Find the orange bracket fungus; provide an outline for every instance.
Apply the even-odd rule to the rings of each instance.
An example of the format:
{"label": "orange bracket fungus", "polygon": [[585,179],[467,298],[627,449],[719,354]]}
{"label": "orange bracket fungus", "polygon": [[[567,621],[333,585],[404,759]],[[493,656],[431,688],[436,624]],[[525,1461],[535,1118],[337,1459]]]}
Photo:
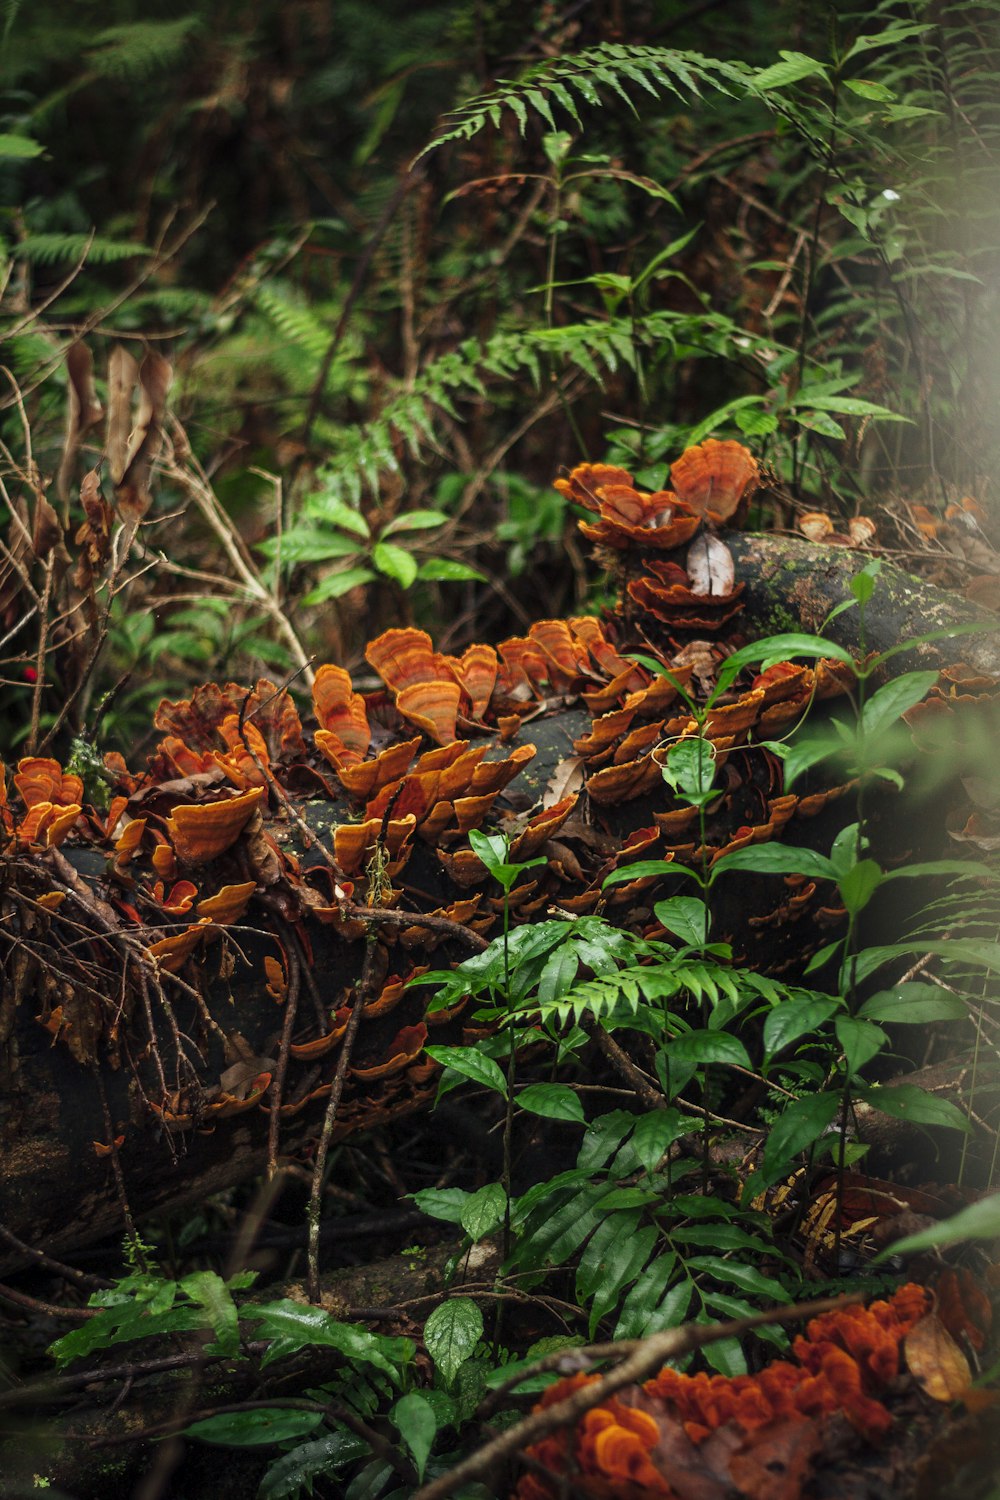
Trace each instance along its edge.
{"label": "orange bracket fungus", "polygon": [[[814,704],[849,691],[854,678],[842,660],[778,661],[740,676],[705,716],[702,731],[715,748],[713,796],[701,821],[663,780],[667,750],[699,730],[685,696],[703,704],[728,653],[751,636],[768,542],[735,533],[762,478],[756,460],[740,443],[705,441],[672,464],[667,487],[646,493],[623,468],[583,463],[555,482],[620,587],[619,605],[594,616],[534,622],[523,635],[445,655],[420,628],[386,629],[364,652],[379,682],[361,691],[343,665],[319,665],[305,723],[287,686],[207,683],[155,712],[156,742],[144,768],[105,756],[110,806],[98,806],[80,778],[51,757],[27,756],[4,782],[0,822],[13,882],[33,903],[34,951],[5,1015],[8,1040],[23,1011],[29,1040],[10,1049],[6,1066],[25,1105],[16,1126],[26,1140],[51,1129],[42,1101],[53,1096],[53,1058],[100,1070],[114,1120],[129,1122],[116,1156],[140,1202],[161,1203],[203,1171],[206,1184],[251,1174],[261,1166],[272,1120],[315,1131],[358,991],[364,940],[375,931],[363,1013],[336,1121],[337,1136],[417,1108],[434,1095],[437,1065],[423,1052],[430,1025],[457,1039],[477,1036],[461,1005],[425,1018],[427,991],[406,985],[433,951],[435,964],[462,959],[498,932],[505,900],[469,841],[477,829],[505,832],[513,861],[542,859],[506,902],[514,923],[556,913],[604,912],[642,936],[663,936],[654,908],[663,897],[686,889],[680,871],[756,842],[826,838],[850,781],[814,774],[786,790],[780,759],[761,742],[785,734]],[[843,917],[831,882],[775,877],[721,883],[712,935],[757,968],[796,974]],[[95,1094],[84,1126],[51,1146],[49,1182],[91,1197],[76,1238],[115,1226],[118,1211],[108,1164],[88,1143],[108,1139]],[[995,702],[995,679],[970,644],[966,666],[945,669],[930,696],[907,714],[916,743],[934,743]],[[32,1158],[10,1138],[0,1190],[0,1220],[60,1239],[66,1216],[32,1194]],[[588,1427],[592,1451],[645,1474],[646,1416]],[[997,840],[992,811],[985,808],[952,824],[957,843]],[[814,571],[788,602],[808,630],[824,578]],[[192,1137],[169,1171],[149,1145],[147,1131]],[[608,873],[637,861],[659,861],[659,872],[603,892]],[[253,1071],[239,1090],[222,1082],[239,1060]],[[843,599],[840,550],[823,548]],[[221,1127],[234,1117],[241,1148],[233,1152]],[[839,1357],[807,1378],[833,1381]]]}

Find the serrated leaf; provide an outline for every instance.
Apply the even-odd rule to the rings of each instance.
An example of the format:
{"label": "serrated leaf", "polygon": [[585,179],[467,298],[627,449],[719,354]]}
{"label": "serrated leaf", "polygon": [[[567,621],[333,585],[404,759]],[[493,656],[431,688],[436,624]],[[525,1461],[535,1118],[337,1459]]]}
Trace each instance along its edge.
{"label": "serrated leaf", "polygon": [[762,92],[779,91],[810,77],[826,77],[826,69],[822,63],[804,54],[779,48],[782,60],[751,76],[752,85]]}
{"label": "serrated leaf", "polygon": [[424,1327],[424,1339],[428,1352],[448,1385],[452,1382],[461,1366],[470,1358],[484,1331],[482,1314],[475,1301],[466,1297],[450,1298],[432,1312]]}
{"label": "serrated leaf", "polygon": [[179,1283],[183,1292],[202,1308],[215,1336],[215,1345],[209,1347],[208,1352],[229,1355],[239,1353],[239,1334],[237,1309],[231,1292],[220,1275],[212,1271],[200,1271],[187,1276]]}
{"label": "serrated leaf", "polygon": [[487,1185],[468,1196],[462,1208],[460,1223],[474,1243],[491,1233],[504,1221],[507,1199],[503,1186],[499,1182]]}

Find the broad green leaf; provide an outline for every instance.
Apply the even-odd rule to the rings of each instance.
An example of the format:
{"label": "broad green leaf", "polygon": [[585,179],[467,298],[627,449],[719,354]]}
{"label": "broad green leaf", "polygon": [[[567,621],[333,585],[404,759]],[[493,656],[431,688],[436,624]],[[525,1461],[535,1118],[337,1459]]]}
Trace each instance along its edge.
{"label": "broad green leaf", "polygon": [[607,889],[614,885],[641,878],[666,875],[689,876],[700,883],[699,873],[687,867],[666,860],[635,861],[619,868],[610,874],[603,883],[602,889]]}
{"label": "broad green leaf", "polygon": [[888,1038],[885,1032],[871,1021],[852,1017],[839,1017],[835,1022],[835,1032],[844,1054],[848,1072],[853,1076],[887,1044]]}
{"label": "broad green leaf", "polygon": [[428,529],[436,527],[446,523],[448,519],[447,515],[440,511],[428,509],[419,509],[401,514],[383,528],[380,535],[384,538],[399,531]]}
{"label": "broad green leaf", "polygon": [[376,576],[371,569],[364,567],[355,567],[329,575],[303,597],[301,602],[308,607],[341,597],[355,588],[372,581]]}
{"label": "broad green leaf", "polygon": [[703,1272],[711,1275],[720,1282],[734,1285],[746,1292],[757,1294],[766,1300],[782,1303],[791,1301],[791,1296],[782,1283],[741,1261],[710,1256],[696,1256],[687,1258],[685,1265],[689,1272]]}
{"label": "broad green leaf", "polygon": [[705,903],[697,897],[676,896],[655,904],[654,913],[659,922],[669,931],[691,946],[702,947],[707,939],[708,913]]}
{"label": "broad green leaf", "polygon": [[316,1429],[324,1420],[324,1412],[275,1407],[238,1412],[224,1413],[193,1423],[185,1429],[185,1435],[210,1443],[235,1447],[270,1445],[301,1438]]}
{"label": "broad green leaf", "polygon": [[876,417],[896,421],[910,420],[881,405],[857,398],[839,395],[826,397],[812,395],[803,391],[803,398],[808,400],[810,405],[818,411],[826,411],[843,415]]}
{"label": "broad green leaf", "polygon": [[706,1030],[697,1030],[680,1035],[667,1045],[671,1059],[698,1065],[719,1063],[750,1068],[751,1062],[744,1044],[737,1038],[725,1032]]}
{"label": "broad green leaf", "polygon": [[[753,1315],[760,1310],[745,1299],[736,1297],[713,1289],[701,1292],[704,1307],[728,1320],[741,1320]],[[779,1325],[761,1325],[752,1330],[754,1337],[768,1342],[783,1351],[788,1349],[788,1336]]]}
{"label": "broad green leaf", "polygon": [[614,1207],[633,1206],[628,1201],[615,1203],[605,1183],[588,1183],[580,1192],[573,1195],[554,1212],[548,1212],[544,1202],[536,1213],[516,1253],[517,1265],[523,1269],[533,1269],[546,1265],[560,1265],[569,1260],[598,1225]]}
{"label": "broad green leaf", "polygon": [[0,158],[11,160],[18,159],[22,160],[35,158],[41,154],[45,149],[42,144],[26,136],[8,133],[0,133]]}
{"label": "broad green leaf", "polygon": [[581,1123],[585,1121],[584,1111],[579,1095],[566,1084],[553,1083],[529,1085],[517,1093],[516,1102],[521,1108],[544,1118]]}
{"label": "broad green leaf", "polygon": [[553,951],[547,958],[538,981],[537,1000],[540,1007],[544,1007],[563,997],[571,987],[577,976],[580,966],[578,955],[571,943],[567,943]]}
{"label": "broad green leaf", "polygon": [[254,544],[257,551],[272,559],[280,556],[282,567],[302,564],[323,562],[346,556],[356,556],[363,553],[363,547],[355,540],[342,534],[313,527],[298,526],[286,532],[281,538],[273,537]]}
{"label": "broad green leaf", "polygon": [[719,1221],[713,1221],[677,1227],[670,1231],[671,1244],[693,1245],[720,1251],[749,1249],[760,1255],[771,1253],[771,1247],[759,1237],[749,1233],[735,1224]]}
{"label": "broad green leaf", "polygon": [[850,91],[863,98],[879,102],[892,102],[895,97],[893,91],[883,84],[861,79],[849,79],[844,81],[844,86]]}
{"label": "broad green leaf", "polygon": [[589,1337],[593,1338],[600,1320],[618,1305],[623,1289],[633,1283],[646,1264],[658,1238],[658,1230],[653,1226],[647,1226],[625,1237],[621,1237],[608,1249],[603,1262],[604,1275],[599,1282],[593,1297],[588,1326]]}
{"label": "broad green leaf", "polygon": [[371,1450],[365,1441],[345,1431],[336,1431],[323,1437],[304,1444],[281,1456],[267,1470],[258,1489],[256,1500],[298,1500],[302,1494],[312,1494],[312,1479],[328,1473],[335,1467],[367,1456]]}
{"label": "broad green leaf", "polygon": [[427,1055],[453,1071],[506,1097],[508,1088],[503,1073],[495,1061],[474,1048],[441,1046],[430,1046],[425,1049]]}
{"label": "broad green leaf", "polygon": [[313,518],[351,532],[367,542],[370,534],[368,523],[357,509],[338,498],[321,492],[308,497],[303,506],[304,513]]}
{"label": "broad green leaf", "polygon": [[965,962],[995,971],[1000,971],[1000,943],[985,940],[953,938],[940,940],[917,940],[868,948],[846,962],[853,970],[855,982],[859,983],[889,960],[928,953],[941,955],[958,962]]}
{"label": "broad green leaf", "polygon": [[856,914],[862,911],[882,882],[883,873],[877,862],[871,859],[861,859],[838,880],[838,890],[849,914]]}
{"label": "broad green leaf", "polygon": [[467,1191],[455,1188],[443,1189],[428,1188],[414,1192],[411,1196],[421,1212],[446,1222],[461,1224],[466,1203],[472,1195]]}
{"label": "broad green leaf", "polygon": [[836,879],[836,871],[830,859],[814,850],[775,843],[767,843],[739,849],[716,860],[712,866],[710,878],[713,883],[723,874],[732,871],[750,871],[763,874],[799,874],[816,879]]}
{"label": "broad green leaf", "polygon": [[680,797],[692,805],[699,805],[710,795],[715,774],[715,748],[711,740],[692,734],[670,745],[662,770],[663,778]]}
{"label": "broad green leaf", "polygon": [[487,1184],[469,1196],[462,1208],[460,1223],[474,1244],[491,1233],[504,1222],[507,1199],[503,1186],[499,1183]]}
{"label": "broad green leaf", "polygon": [[862,712],[860,727],[862,735],[874,735],[878,733],[923,699],[936,682],[939,674],[936,670],[911,672],[894,679],[878,689],[866,702]]}
{"label": "broad green leaf", "polygon": [[609,1273],[609,1265],[612,1259],[638,1230],[641,1218],[641,1208],[609,1213],[595,1230],[582,1253],[577,1268],[575,1282],[577,1300],[582,1304],[590,1300]]}
{"label": "broad green leaf", "polygon": [[790,1170],[797,1155],[813,1144],[834,1121],[840,1108],[840,1095],[833,1093],[818,1093],[805,1096],[787,1105],[771,1127],[766,1140],[762,1170],[768,1181],[773,1182]]}
{"label": "broad green leaf", "polygon": [[432,1312],[424,1325],[424,1340],[427,1350],[446,1383],[450,1385],[459,1369],[470,1357],[483,1334],[484,1328],[482,1314],[476,1303],[468,1297],[455,1297],[447,1300]]}
{"label": "broad green leaf", "polygon": [[438,1428],[438,1421],[433,1407],[425,1397],[417,1392],[412,1392],[400,1399],[389,1413],[390,1418],[400,1433],[414,1459],[418,1477],[422,1481],[430,1453]]}
{"label": "broad green leaf", "polygon": [[[764,660],[787,660],[797,656],[804,656],[810,659],[827,659],[837,660],[852,667],[856,665],[854,657],[843,648],[820,636],[796,632],[778,634],[738,649],[728,657],[723,664],[727,685],[733,681],[738,671],[747,666],[754,665]],[[720,680],[724,679],[720,670]]]}
{"label": "broad green leaf", "polygon": [[598,1116],[587,1128],[577,1158],[577,1167],[588,1172],[599,1170],[609,1159],[635,1127],[639,1117],[627,1111],[613,1110]]}
{"label": "broad green leaf", "polygon": [[637,1120],[630,1143],[644,1169],[650,1173],[654,1171],[671,1144],[689,1131],[691,1122],[674,1109],[652,1110]]}
{"label": "broad green leaf", "polygon": [[910,1254],[928,1249],[943,1249],[953,1245],[976,1240],[992,1240],[1000,1238],[1000,1194],[993,1194],[973,1204],[947,1219],[893,1243],[875,1257],[875,1261],[899,1254]]}
{"label": "broad green leaf", "polygon": [[702,1352],[706,1363],[721,1375],[732,1378],[747,1374],[747,1363],[739,1340],[731,1337],[714,1341],[703,1348]]}
{"label": "broad green leaf", "polygon": [[154,1304],[129,1297],[116,1306],[102,1308],[98,1315],[56,1340],[50,1347],[50,1352],[60,1365],[109,1347],[142,1338],[191,1331],[205,1326],[205,1315],[199,1307],[169,1305],[162,1311],[157,1310]]}
{"label": "broad green leaf", "polygon": [[487,582],[486,577],[482,572],[467,564],[448,558],[431,558],[422,562],[419,567],[419,578],[428,581],[462,581],[469,580]]}
{"label": "broad green leaf", "polygon": [[408,589],[418,576],[418,563],[410,552],[394,543],[379,541],[372,549],[372,560],[380,572],[399,583],[402,588]]}
{"label": "broad green leaf", "polygon": [[858,1014],[862,1018],[895,1024],[927,1024],[938,1021],[950,1021],[964,1019],[969,1011],[959,996],[951,994],[933,984],[910,981],[873,995],[861,1005]]}
{"label": "broad green leaf", "polygon": [[358,1326],[339,1322],[322,1308],[285,1299],[277,1302],[242,1307],[242,1318],[259,1324],[255,1336],[270,1343],[261,1361],[264,1366],[304,1348],[313,1346],[331,1348],[341,1353],[348,1361],[369,1364],[388,1376],[395,1385],[399,1383],[400,1370],[413,1356],[413,1344],[406,1338],[388,1338],[373,1334]]}
{"label": "broad green leaf", "polygon": [[858,1090],[858,1097],[862,1098],[874,1108],[888,1115],[914,1123],[957,1129],[967,1134],[971,1127],[959,1108],[949,1100],[931,1094],[912,1084],[895,1084],[891,1086],[874,1085]]}
{"label": "broad green leaf", "polygon": [[[613,1333],[614,1339],[627,1339],[647,1336],[662,1326],[674,1326],[669,1321],[654,1328],[653,1322],[678,1258],[670,1253],[658,1257],[642,1271],[623,1301],[618,1322]],[[681,1283],[681,1289],[686,1289],[689,1300],[694,1286],[689,1280]],[[681,1315],[686,1309],[686,1302]]]}
{"label": "broad green leaf", "polygon": [[838,440],[845,440],[847,435],[842,425],[826,412],[797,408],[792,413],[793,420],[800,426],[817,433],[822,436]]}
{"label": "broad green leaf", "polygon": [[766,1057],[770,1059],[800,1037],[814,1033],[839,1009],[839,1002],[832,998],[803,998],[793,997],[782,1002],[769,1013],[764,1021],[763,1036]]}

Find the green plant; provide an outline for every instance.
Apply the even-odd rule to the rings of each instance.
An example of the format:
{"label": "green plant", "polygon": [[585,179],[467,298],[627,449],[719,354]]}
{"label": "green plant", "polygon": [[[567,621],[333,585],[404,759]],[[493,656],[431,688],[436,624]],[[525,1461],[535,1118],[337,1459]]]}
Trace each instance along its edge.
{"label": "green plant", "polygon": [[[908,672],[873,687],[888,663],[914,641],[870,655],[864,651],[864,616],[879,570],[873,563],[856,575],[848,604],[860,613],[860,660],[822,636],[777,635],[726,657],[706,704],[698,704],[675,679],[697,729],[663,747],[663,775],[676,798],[700,811],[702,861],[682,868],[665,861],[638,861],[610,875],[607,886],[648,876],[695,882],[700,895],[674,895],[656,903],[654,914],[675,942],[641,940],[596,917],[542,922],[513,931],[455,970],[429,973],[415,982],[439,986],[430,1009],[446,1008],[470,993],[481,1002],[476,1017],[497,1027],[497,1035],[476,1053],[437,1047],[433,1054],[446,1065],[442,1090],[464,1077],[504,1096],[509,1129],[513,1106],[584,1130],[576,1166],[530,1188],[511,1204],[504,1270],[524,1286],[574,1266],[574,1290],[592,1338],[603,1321],[616,1338],[671,1325],[687,1316],[693,1300],[699,1317],[746,1314],[757,1298],[772,1302],[793,1294],[797,1276],[779,1246],[769,1242],[762,1196],[805,1160],[810,1171],[831,1157],[840,1194],[845,1172],[866,1150],[850,1140],[851,1115],[858,1101],[915,1124],[967,1131],[967,1121],[958,1106],[904,1082],[887,1088],[870,1070],[892,1042],[887,1026],[962,1021],[969,1013],[964,998],[913,978],[870,994],[872,976],[894,959],[948,953],[988,974],[1000,968],[997,943],[939,933],[906,942],[860,946],[858,920],[877,890],[897,880],[931,876],[956,881],[955,900],[968,900],[969,882],[995,881],[990,867],[968,860],[939,860],[884,870],[873,856],[865,811],[877,783],[903,787],[892,729],[938,678],[936,672]],[[840,831],[829,854],[770,842],[706,860],[705,807],[716,797],[714,747],[704,732],[714,705],[745,669],[795,657],[834,659],[854,675],[853,715],[812,734],[765,746],[783,757],[788,784],[825,756],[839,755],[857,786],[857,820]],[[845,933],[815,954],[810,971],[835,970],[830,989],[812,989],[733,966],[729,945],[711,941],[712,901],[719,883],[738,872],[826,880],[838,893],[846,914]],[[495,1058],[548,1048],[554,1069],[570,1072],[595,1034],[612,1038],[642,1038],[651,1066],[628,1074],[656,1106],[646,1115],[617,1110],[588,1116],[575,1085],[560,1081],[515,1086],[512,1060],[504,1076]],[[768,1089],[767,1122],[751,1173],[731,1203],[707,1191],[711,1142],[734,1078],[750,1075]],[[462,1227],[470,1244],[497,1229],[505,1201],[494,1185],[470,1194],[456,1188],[417,1195],[424,1210]],[[743,1367],[740,1350],[721,1343],[705,1355],[727,1373]],[[701,1162],[671,1160],[676,1143],[695,1135],[700,1124]]]}

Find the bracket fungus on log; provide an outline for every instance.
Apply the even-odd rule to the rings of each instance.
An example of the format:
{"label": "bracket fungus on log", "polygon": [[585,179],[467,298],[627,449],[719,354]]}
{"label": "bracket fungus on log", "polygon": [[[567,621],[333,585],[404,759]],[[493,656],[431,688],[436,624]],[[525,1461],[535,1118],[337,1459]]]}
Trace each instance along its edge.
{"label": "bracket fungus on log", "polygon": [[[54,1249],[114,1230],[118,1216],[109,1151],[120,1165],[137,1209],[213,1190],[262,1168],[272,1115],[288,1151],[315,1134],[359,980],[368,906],[380,908],[370,987],[336,1127],[338,1136],[423,1106],[434,1094],[436,1066],[422,1053],[429,1026],[460,1040],[464,1006],[426,1017],[427,992],[406,982],[433,962],[456,962],[500,928],[501,896],[469,841],[483,827],[509,834],[512,859],[543,858],[510,903],[514,922],[554,912],[602,912],[644,936],[664,937],[653,907],[685,884],[670,871],[757,842],[827,840],[847,784],[816,776],[786,791],[780,759],[761,742],[852,682],[839,661],[782,662],[742,675],[706,716],[703,732],[714,748],[716,794],[701,825],[662,780],[664,749],[698,730],[685,696],[703,702],[731,645],[781,625],[815,630],[828,608],[846,597],[850,572],[833,549],[718,532],[719,524],[740,518],[761,476],[741,445],[708,441],[673,464],[671,490],[644,495],[624,469],[582,464],[556,487],[588,513],[579,529],[617,560],[623,605],[598,617],[537,621],[524,635],[446,656],[420,629],[389,629],[366,649],[383,686],[360,693],[343,666],[321,665],[313,689],[313,726],[303,722],[287,687],[206,684],[155,713],[160,739],[143,770],[106,755],[107,809],[53,759],[22,759],[2,802],[5,994],[0,1011],[0,1221]],[[712,934],[757,968],[796,973],[842,918],[830,883],[778,876],[725,882]],[[985,712],[994,701],[998,651],[962,643],[970,670],[946,673],[913,724],[918,740],[937,713]],[[899,601],[942,624],[969,611],[886,566],[884,573],[893,644],[899,638]],[[603,892],[611,870],[652,859],[665,871]],[[879,609],[868,608],[870,642],[879,643]],[[635,661],[636,653],[660,662],[670,679]],[[835,622],[847,640],[849,612]]]}

